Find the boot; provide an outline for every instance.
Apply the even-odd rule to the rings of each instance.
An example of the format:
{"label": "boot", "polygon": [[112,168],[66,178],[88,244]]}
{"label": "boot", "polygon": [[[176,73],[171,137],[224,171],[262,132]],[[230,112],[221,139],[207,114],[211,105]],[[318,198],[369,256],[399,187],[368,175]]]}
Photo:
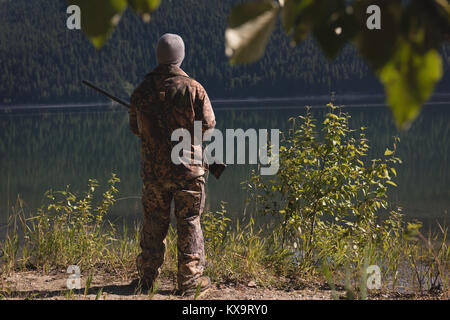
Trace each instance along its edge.
{"label": "boot", "polygon": [[150,281],[143,278],[139,278],[134,280],[129,284],[135,289],[136,293],[137,292],[153,290],[153,281]]}
{"label": "boot", "polygon": [[178,292],[180,295],[189,296],[195,295],[199,289],[198,293],[203,293],[210,289],[211,287],[211,282],[209,277],[207,276],[202,276],[197,280],[196,285],[189,288],[184,289],[180,289]]}

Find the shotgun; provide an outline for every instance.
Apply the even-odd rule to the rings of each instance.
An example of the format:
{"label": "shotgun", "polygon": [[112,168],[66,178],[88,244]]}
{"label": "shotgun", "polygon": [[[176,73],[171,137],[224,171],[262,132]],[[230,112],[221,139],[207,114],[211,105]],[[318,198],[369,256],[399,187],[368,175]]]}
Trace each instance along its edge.
{"label": "shotgun", "polygon": [[[98,87],[86,80],[83,80],[82,83],[87,86],[93,89],[109,98],[114,101],[128,108],[129,109],[130,108],[130,104],[110,94],[104,90]],[[226,166],[225,164],[220,164],[214,163],[209,166],[209,171],[218,179],[219,179],[223,171],[225,170]]]}

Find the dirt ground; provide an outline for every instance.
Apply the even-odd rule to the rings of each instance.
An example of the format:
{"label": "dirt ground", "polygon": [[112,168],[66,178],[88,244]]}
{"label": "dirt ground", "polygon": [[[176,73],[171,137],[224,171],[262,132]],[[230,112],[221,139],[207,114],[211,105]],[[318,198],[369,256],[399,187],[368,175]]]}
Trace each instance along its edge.
{"label": "dirt ground", "polygon": [[[14,273],[1,279],[0,286],[0,299],[44,299],[48,300],[69,299],[81,300],[85,299],[92,300],[98,299],[103,300],[143,300],[154,299],[158,300],[183,299],[193,299],[193,297],[185,297],[176,295],[174,279],[160,278],[157,293],[138,292],[131,279],[121,279],[104,274],[94,275],[89,289],[86,295],[84,290],[86,279],[81,277],[81,290],[75,290],[70,297],[66,286],[68,275],[63,272],[55,272],[48,274],[43,274],[33,271]],[[326,286],[318,284],[305,287],[301,289],[290,289],[284,290],[260,287],[254,281],[247,284],[213,284],[212,288],[197,298],[201,300],[323,300],[332,299],[332,291]],[[404,295],[396,293],[379,293],[369,298],[374,299],[449,299],[449,294],[428,295],[424,296]],[[345,291],[338,291],[337,295],[341,298],[345,296]]]}

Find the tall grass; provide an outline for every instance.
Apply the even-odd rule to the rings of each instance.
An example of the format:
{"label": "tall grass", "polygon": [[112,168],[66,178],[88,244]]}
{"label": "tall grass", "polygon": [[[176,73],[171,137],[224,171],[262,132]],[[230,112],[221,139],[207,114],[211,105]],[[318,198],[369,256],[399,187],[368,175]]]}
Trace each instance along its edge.
{"label": "tall grass", "polygon": [[[278,224],[268,224],[257,227],[253,218],[249,217],[244,221],[233,218],[227,211],[226,204],[222,203],[220,209],[214,212],[207,211],[202,218],[202,227],[205,239],[205,249],[208,262],[205,274],[210,276],[214,283],[236,283],[247,284],[252,280],[259,286],[288,289],[327,283],[333,291],[333,297],[362,298],[377,296],[381,292],[403,291],[417,295],[430,294],[441,296],[449,290],[450,250],[447,241],[447,228],[440,226],[438,230],[425,236],[419,231],[420,224],[405,223],[397,212],[379,226],[388,230],[380,241],[368,243],[361,256],[348,239],[339,242],[325,234],[317,234],[316,238],[322,248],[334,246],[338,250],[326,259],[317,259],[318,255],[302,255],[300,243],[283,241],[283,231]],[[109,187],[100,197],[96,197],[97,181],[90,180],[87,192],[81,195],[73,194],[70,190],[46,192],[48,203],[34,215],[27,215],[20,197],[15,206],[15,212],[10,217],[5,238],[0,243],[1,275],[24,270],[37,270],[44,273],[54,270],[64,270],[70,265],[78,265],[84,274],[94,275],[99,272],[106,272],[125,279],[136,278],[135,259],[139,252],[139,226],[129,229],[125,225],[120,228],[107,220],[107,215],[115,201],[117,177],[110,178]],[[175,284],[177,266],[177,231],[171,227],[167,237],[167,247],[162,276],[172,278]],[[381,269],[382,289],[369,291],[366,284],[367,275],[365,271],[370,264],[379,265]]]}
{"label": "tall grass", "polygon": [[88,191],[81,195],[74,194],[68,189],[61,191],[47,191],[45,195],[47,203],[40,208],[35,215],[30,216],[25,213],[21,199],[19,198],[13,213],[10,217],[4,241],[1,244],[2,257],[4,261],[2,272],[27,269],[35,269],[45,272],[55,269],[66,268],[70,265],[77,265],[84,270],[101,269],[110,272],[127,275],[127,271],[134,269],[134,265],[130,262],[138,254],[138,227],[130,232],[125,225],[119,233],[115,225],[105,219],[105,215],[109,212],[115,201],[115,195],[118,191],[115,186],[119,180],[114,174],[109,181],[109,187],[94,204],[95,192],[98,185],[97,180],[89,180]]}

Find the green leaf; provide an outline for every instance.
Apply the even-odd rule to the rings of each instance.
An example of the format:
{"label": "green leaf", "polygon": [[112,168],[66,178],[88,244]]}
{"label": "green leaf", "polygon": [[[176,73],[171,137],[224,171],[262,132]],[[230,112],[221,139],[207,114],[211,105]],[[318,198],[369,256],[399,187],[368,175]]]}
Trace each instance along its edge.
{"label": "green leaf", "polygon": [[[295,28],[297,24],[306,22],[304,18],[308,16],[304,14],[309,8],[310,10],[315,0],[286,0],[282,9],[281,17],[282,19],[282,24],[284,29],[286,33],[290,33]],[[308,23],[311,21],[308,19]]]}
{"label": "green leaf", "polygon": [[334,59],[342,48],[352,39],[354,38],[361,28],[352,10],[346,10],[345,2],[341,1],[333,1],[331,6],[329,2],[328,5],[324,7],[329,10],[322,18],[320,22],[315,24],[313,32],[315,37],[323,51],[330,59]]}
{"label": "green leaf", "polygon": [[450,36],[450,4],[445,0],[442,1],[438,0],[434,1],[415,1],[410,3],[406,10],[402,24],[404,37],[409,41],[415,44],[424,51],[431,49],[439,49],[442,41],[446,38]]}
{"label": "green leaf", "polygon": [[387,180],[386,183],[390,184],[396,187],[397,187],[397,183],[396,185],[393,181]]}
{"label": "green leaf", "polygon": [[[348,25],[344,25],[342,18],[345,14],[346,5],[344,0],[336,0],[332,1],[324,0],[286,0],[282,12],[282,23],[284,28],[287,33],[291,33],[294,45],[305,39],[309,33],[313,30],[320,44],[326,48],[335,47],[334,41],[338,40],[338,42],[345,38],[343,32],[339,35],[335,33],[336,28],[341,27],[342,31],[345,27],[345,33],[347,35]],[[325,53],[330,56],[335,55],[335,52],[329,54],[325,49]],[[331,38],[333,43],[329,44]],[[339,51],[337,50],[329,50],[332,51]]]}
{"label": "green leaf", "polygon": [[158,8],[161,2],[161,0],[128,0],[129,5],[133,8],[136,13],[140,15],[144,22],[149,22],[150,20],[150,14]]}
{"label": "green leaf", "polygon": [[384,154],[386,156],[388,156],[394,154],[394,152],[388,149],[387,148]]}
{"label": "green leaf", "polygon": [[[448,0],[434,0],[435,5],[441,10],[448,15],[450,15],[450,2],[449,4]],[[449,21],[450,23],[450,20]]]}
{"label": "green leaf", "polygon": [[377,70],[385,65],[391,58],[395,52],[397,40],[400,30],[400,23],[402,12],[402,6],[401,1],[397,0],[383,1],[385,0],[377,0],[370,3],[379,6],[381,10],[381,29],[369,30],[366,25],[366,23],[368,16],[366,12],[367,8],[367,3],[364,1],[358,2],[355,6],[355,15],[357,16],[357,20],[361,23],[360,28],[361,32],[355,37],[355,43],[360,53],[375,70]]}
{"label": "green leaf", "polygon": [[234,7],[230,15],[227,28],[225,34],[226,46],[226,55],[229,57],[232,64],[241,63],[250,63],[255,61],[260,58],[263,54],[268,41],[275,27],[279,11],[279,7],[273,0],[264,0],[262,1],[256,1],[247,3]]}
{"label": "green leaf", "polygon": [[442,78],[442,61],[440,55],[436,50],[432,49],[424,53],[417,52],[409,42],[401,41],[394,57],[383,67],[379,73],[380,80],[384,84],[387,97],[387,101],[393,113],[397,126],[404,129],[409,127],[411,123],[418,115],[423,104],[431,95],[435,85]]}
{"label": "green leaf", "polygon": [[122,14],[127,6],[127,0],[67,0],[68,5],[76,5],[80,7],[81,11],[81,28],[94,46],[98,49],[102,47],[120,20]]}
{"label": "green leaf", "polygon": [[390,168],[391,171],[393,172],[394,176],[397,176],[397,173],[395,169],[394,168]]}

